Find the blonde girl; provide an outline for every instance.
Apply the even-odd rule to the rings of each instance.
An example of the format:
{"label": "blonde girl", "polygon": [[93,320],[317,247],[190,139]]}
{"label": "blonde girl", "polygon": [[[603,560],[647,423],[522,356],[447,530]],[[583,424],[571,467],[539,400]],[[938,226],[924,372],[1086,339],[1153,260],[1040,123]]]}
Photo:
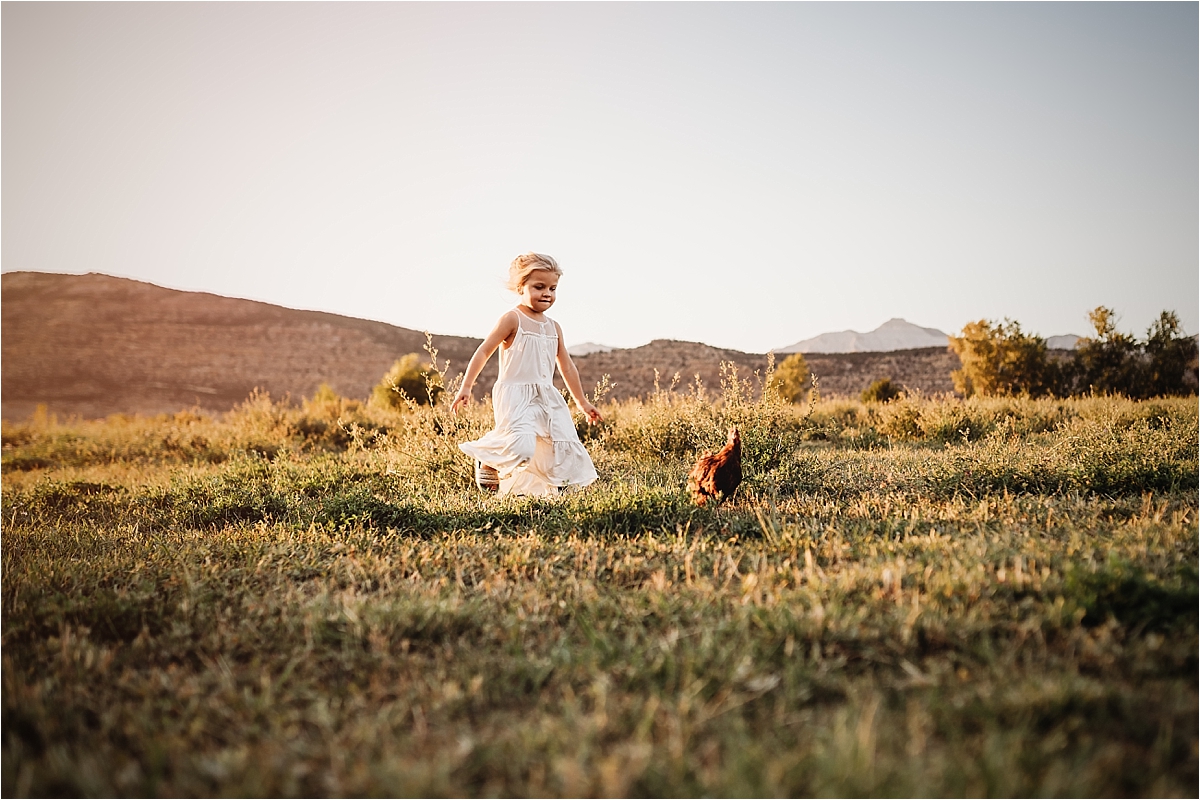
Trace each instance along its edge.
{"label": "blonde girl", "polygon": [[552,381],[556,363],[570,394],[591,423],[601,420],[601,415],[583,393],[578,372],[567,350],[560,326],[544,314],[554,303],[562,271],[551,256],[528,252],[514,259],[509,270],[509,287],[521,298],[518,306],[504,314],[473,355],[452,408],[455,413],[469,402],[475,380],[494,351],[501,347],[499,377],[492,391],[495,428],[478,440],[461,443],[459,448],[475,459],[477,476],[487,475],[492,467],[498,475],[498,494],[543,496],[589,485],[597,476],[591,459],[578,438],[568,406]]}

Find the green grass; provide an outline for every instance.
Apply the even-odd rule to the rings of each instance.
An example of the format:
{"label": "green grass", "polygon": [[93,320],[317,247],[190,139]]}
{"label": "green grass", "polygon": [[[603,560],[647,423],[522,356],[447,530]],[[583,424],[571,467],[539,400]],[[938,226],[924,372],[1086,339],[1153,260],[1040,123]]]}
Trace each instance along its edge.
{"label": "green grass", "polygon": [[[1113,397],[1058,401],[907,398],[882,406],[835,400],[804,409],[756,399],[732,379],[718,396],[658,396],[606,407],[606,424],[583,432],[603,479],[586,492],[550,501],[492,499],[477,491],[457,443],[490,427],[486,405],[455,419],[441,406],[400,414],[330,397],[293,407],[259,396],[220,419],[197,414],[60,423],[44,415],[3,429],[3,791],[5,795],[1194,795],[1197,783],[1197,399],[1132,402]],[[734,499],[716,508],[696,509],[681,489],[697,451],[721,444],[728,423],[742,426],[747,478]]]}

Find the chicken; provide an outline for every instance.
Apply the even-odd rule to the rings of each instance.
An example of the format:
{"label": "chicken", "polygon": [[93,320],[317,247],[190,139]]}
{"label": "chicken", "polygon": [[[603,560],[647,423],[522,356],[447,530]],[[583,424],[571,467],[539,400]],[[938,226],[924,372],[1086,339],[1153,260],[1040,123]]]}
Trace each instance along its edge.
{"label": "chicken", "polygon": [[688,478],[688,489],[697,505],[704,506],[709,498],[727,498],[732,495],[742,480],[741,449],[740,434],[737,427],[729,428],[727,444],[715,454],[705,452],[698,460],[690,472]]}

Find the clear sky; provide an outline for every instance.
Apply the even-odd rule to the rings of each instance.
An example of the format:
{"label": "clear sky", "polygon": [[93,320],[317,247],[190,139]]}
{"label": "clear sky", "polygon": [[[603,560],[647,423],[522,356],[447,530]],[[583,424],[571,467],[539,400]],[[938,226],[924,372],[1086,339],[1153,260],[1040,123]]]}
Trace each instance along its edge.
{"label": "clear sky", "polygon": [[569,341],[635,346],[656,338],[688,339],[757,353],[836,329],[870,330],[893,316],[955,333],[970,319],[1012,317],[1041,336],[1088,332],[1086,312],[1101,303],[1118,309],[1121,328],[1141,335],[1161,309],[1176,309],[1188,334],[1198,331],[1200,236],[1198,193],[1198,7],[1196,3],[527,3],[7,3],[2,5],[2,269],[122,275],[163,285],[347,314],[445,334],[482,336],[514,300],[501,288],[510,258],[527,249],[553,254],[566,271],[554,311]]}

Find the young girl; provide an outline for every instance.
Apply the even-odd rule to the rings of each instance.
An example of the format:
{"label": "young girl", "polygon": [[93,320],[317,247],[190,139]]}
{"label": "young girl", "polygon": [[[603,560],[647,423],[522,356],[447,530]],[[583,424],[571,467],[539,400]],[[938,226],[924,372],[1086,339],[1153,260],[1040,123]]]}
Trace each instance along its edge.
{"label": "young girl", "polygon": [[570,487],[585,487],[597,478],[592,461],[578,438],[568,406],[552,382],[555,363],[576,403],[592,423],[602,418],[583,393],[577,369],[569,356],[559,325],[543,314],[555,303],[557,284],[563,272],[552,257],[528,252],[514,259],[509,270],[509,288],[520,296],[519,306],[504,314],[473,355],[451,409],[456,412],[470,401],[473,384],[493,352],[501,346],[499,378],[492,391],[495,428],[477,441],[461,443],[459,448],[477,460],[477,474],[481,465],[494,468],[499,474],[499,495],[552,495]]}

